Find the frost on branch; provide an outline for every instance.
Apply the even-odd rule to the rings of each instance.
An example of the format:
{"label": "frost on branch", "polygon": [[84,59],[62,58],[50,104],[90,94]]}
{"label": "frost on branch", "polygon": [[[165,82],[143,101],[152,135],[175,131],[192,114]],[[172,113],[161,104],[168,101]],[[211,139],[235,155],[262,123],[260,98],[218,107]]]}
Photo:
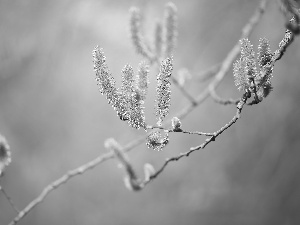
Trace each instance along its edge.
{"label": "frost on branch", "polygon": [[157,131],[155,131],[148,136],[146,140],[146,144],[148,148],[152,148],[154,150],[160,151],[169,143],[169,139],[168,134],[166,131],[164,137],[161,137],[161,134]]}
{"label": "frost on branch", "polygon": [[255,60],[255,54],[253,50],[253,47],[248,39],[242,39],[241,41],[240,39],[241,49],[241,56],[239,60],[237,60],[234,64],[234,69],[235,85],[239,87],[237,88],[244,91],[250,88],[251,83],[257,74]]}
{"label": "frost on branch", "polygon": [[171,85],[170,78],[172,74],[173,69],[173,65],[172,58],[168,58],[162,62],[160,67],[160,71],[157,77],[157,86],[156,90],[157,94],[156,105],[156,115],[158,120],[156,124],[161,127],[163,119],[168,115],[170,106],[171,94]]}
{"label": "frost on branch", "polygon": [[0,135],[0,177],[5,169],[6,165],[7,167],[11,162],[11,153],[9,149],[9,146],[6,140],[3,136]]}
{"label": "frost on branch", "polygon": [[[272,60],[273,55],[271,52],[269,42],[267,38],[261,38],[259,41],[257,63],[255,57],[255,53],[249,39],[245,38],[240,40],[241,48],[241,55],[240,59],[236,61],[233,65],[233,72],[235,80],[235,84],[239,90],[254,92],[257,96],[259,101],[266,97],[272,91],[271,80],[273,71],[273,67]],[[257,70],[256,64],[259,66]]]}
{"label": "frost on branch", "polygon": [[265,38],[261,38],[259,39],[258,52],[258,64],[260,68],[260,72],[256,78],[256,82],[259,86],[257,93],[259,97],[263,98],[267,97],[270,92],[271,92],[273,88],[271,84],[271,80],[273,72],[273,66],[270,65],[271,60],[273,55],[270,48],[269,41],[269,40]]}
{"label": "frost on branch", "polygon": [[96,74],[96,80],[101,94],[105,95],[108,101],[108,103],[112,105],[112,106],[116,106],[118,98],[117,89],[116,91],[115,85],[115,81],[110,72],[107,66],[106,62],[106,58],[103,52],[97,45],[93,52],[94,66],[94,70]]}
{"label": "frost on branch", "polygon": [[144,109],[143,105],[148,86],[146,85],[147,81],[147,67],[144,63],[139,69],[139,73],[137,81],[135,83],[135,78],[133,70],[130,65],[126,65],[122,71],[122,83],[121,90],[119,90],[115,87],[115,83],[114,79],[108,69],[103,51],[97,46],[93,52],[94,64],[94,68],[96,75],[96,79],[101,93],[106,96],[108,102],[114,109],[117,113],[121,120],[128,121],[129,125],[137,129],[142,128],[146,129],[145,117],[143,109]]}
{"label": "frost on branch", "polygon": [[258,55],[257,60],[258,58],[258,63],[261,69],[263,67],[271,61],[273,55],[270,48],[269,40],[266,38],[260,38],[259,40],[258,51]]}
{"label": "frost on branch", "polygon": [[141,127],[146,127],[145,121],[143,102],[140,98],[141,98],[139,93],[136,88],[135,90],[134,81],[134,72],[131,66],[130,65],[126,65],[122,71],[123,72],[122,79],[122,84],[121,91],[122,95],[125,100],[126,107],[127,111],[126,118],[128,121],[129,125],[133,127],[134,128],[138,129]]}

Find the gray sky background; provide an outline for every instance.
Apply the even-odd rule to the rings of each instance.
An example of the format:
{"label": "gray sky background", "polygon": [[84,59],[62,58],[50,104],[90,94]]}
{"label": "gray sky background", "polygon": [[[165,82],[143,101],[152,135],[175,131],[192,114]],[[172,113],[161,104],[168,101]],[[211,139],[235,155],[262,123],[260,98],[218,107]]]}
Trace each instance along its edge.
{"label": "gray sky background", "polygon": [[[113,137],[123,145],[145,133],[141,130],[136,131],[120,120],[98,90],[93,69],[92,51],[97,44],[104,49],[109,68],[120,86],[121,69],[128,63],[136,69],[142,58],[135,53],[129,38],[128,8],[133,5],[141,7],[144,14],[144,32],[150,40],[156,20],[162,18],[165,1],[128,0],[50,1],[3,1],[0,5],[0,133],[6,137],[11,147],[13,161],[0,182],[17,206],[21,209],[40,193],[45,186],[70,170],[106,152],[103,143],[108,138]],[[51,225],[55,224],[74,225],[117,225],[154,224],[191,225],[195,224],[212,225],[259,224],[285,225],[300,224],[300,168],[299,135],[300,131],[299,116],[300,79],[299,75],[300,43],[297,37],[283,57],[275,66],[273,81],[274,91],[259,105],[245,108],[239,121],[205,149],[169,166],[161,176],[139,193],[131,193],[123,185],[124,171],[120,170],[116,159],[106,162],[82,176],[78,176],[49,195],[46,200],[21,221],[19,225]],[[176,0],[179,20],[179,33],[178,46],[174,55],[174,73],[183,68],[187,68],[193,76],[186,86],[189,92],[195,96],[208,84],[199,82],[197,76],[202,71],[223,60],[240,36],[242,28],[253,13],[259,2],[255,0],[196,0],[182,1]],[[152,163],[156,169],[162,164],[165,158],[176,155],[204,142],[203,137],[179,134],[171,134],[169,145],[161,152],[155,152],[143,144],[129,153],[130,159],[141,177],[144,163]],[[235,107],[215,104],[212,99],[208,99],[181,122],[185,129],[209,132],[215,131],[229,121],[235,113]],[[264,16],[249,39],[256,50],[259,37],[269,37],[272,50],[276,49],[284,34],[284,17],[279,13],[277,1],[271,1]],[[149,123],[155,123],[154,110],[156,67],[151,69],[149,96],[146,101],[146,118]],[[217,90],[225,98],[236,98],[242,95],[234,85],[231,70]],[[168,120],[187,104],[187,100],[172,86],[171,112]],[[15,215],[4,196],[0,194],[0,224],[7,224]]]}

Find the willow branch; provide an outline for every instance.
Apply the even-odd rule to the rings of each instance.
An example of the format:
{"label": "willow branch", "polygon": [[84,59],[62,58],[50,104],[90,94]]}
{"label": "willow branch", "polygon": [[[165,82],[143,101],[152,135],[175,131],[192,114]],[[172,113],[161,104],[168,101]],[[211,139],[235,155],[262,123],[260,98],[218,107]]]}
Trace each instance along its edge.
{"label": "willow branch", "polygon": [[191,153],[200,149],[204,149],[210,142],[215,141],[217,137],[234,124],[240,117],[243,107],[246,102],[248,98],[248,93],[245,93],[243,97],[242,97],[237,105],[237,110],[235,116],[231,119],[229,123],[226,124],[216,132],[215,131],[214,135],[207,139],[201,145],[194,147],[190,148],[190,150],[186,152],[182,153],[181,152],[178,156],[170,157],[172,158],[167,158],[164,163],[159,170],[149,177],[151,178],[146,181],[140,186],[145,186],[162,173],[169,163],[172,162],[177,161],[184,157],[188,157]]}
{"label": "willow branch", "polygon": [[[233,62],[240,52],[239,43],[238,41],[233,48],[229,53],[222,63],[219,71],[206,89],[204,89],[200,95],[196,99],[196,104],[192,104],[186,107],[179,113],[177,117],[181,119],[185,117],[194,109],[204,101],[207,97],[211,96],[211,90],[213,90],[218,86],[230,69]],[[187,157],[193,152],[197,150],[205,148],[209,143],[213,141],[221,134],[230,127],[237,121],[240,116],[243,107],[249,97],[246,93],[239,101],[237,105],[237,110],[236,114],[229,123],[228,123],[215,133],[202,144],[196,147],[192,148],[188,151],[172,158],[168,158],[159,170],[150,177],[151,178],[140,183],[140,187],[144,187],[154,179],[162,173],[169,163],[173,161],[177,161],[183,157]],[[254,27],[259,21],[261,17],[265,10],[266,6],[268,0],[262,0],[258,8],[245,26],[242,31],[242,36],[241,38],[249,36],[252,31]]]}
{"label": "willow branch", "polygon": [[[61,177],[48,185],[44,188],[40,195],[33,200],[22,210],[18,214],[8,225],[15,225],[31,211],[35,207],[39,204],[53,191],[69,181],[69,180],[90,170],[101,164],[101,163],[114,157],[114,152],[108,152],[75,169],[69,171]],[[207,88],[202,91],[195,100],[195,102],[183,108],[183,110],[178,113],[178,118],[184,119],[190,112],[203,102],[206,98],[210,96],[210,89],[216,88],[225,76],[234,60],[237,56],[239,52],[239,47],[237,43],[226,57],[221,65],[219,72],[216,75]],[[262,0],[259,7],[251,18],[247,25],[243,28],[243,32],[242,37],[248,36],[258,22],[265,9],[267,0]],[[123,149],[124,153],[130,151],[142,143],[147,135],[144,135],[128,143]],[[208,140],[211,140],[204,143],[202,147],[203,148],[215,138],[215,136],[211,136]],[[152,176],[151,180],[153,179],[161,173],[168,164],[167,162],[161,169],[161,171],[156,176]],[[222,133],[225,129],[221,129],[218,135]],[[236,121],[238,117],[236,119],[230,126]],[[187,156],[192,152],[188,151],[191,152]]]}

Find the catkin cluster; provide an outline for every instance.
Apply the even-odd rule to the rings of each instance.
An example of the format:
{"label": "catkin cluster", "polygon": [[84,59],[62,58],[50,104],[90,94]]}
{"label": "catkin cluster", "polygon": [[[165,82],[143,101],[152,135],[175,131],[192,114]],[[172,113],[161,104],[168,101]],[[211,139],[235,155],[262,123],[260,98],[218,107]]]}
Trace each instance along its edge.
{"label": "catkin cluster", "polygon": [[113,77],[108,68],[106,63],[106,59],[102,50],[98,46],[93,50],[94,68],[96,75],[96,80],[101,94],[105,95],[108,102],[114,109],[117,113],[121,120],[127,121],[130,126],[137,129],[142,128],[146,129],[146,126],[144,112],[144,100],[146,96],[148,85],[148,76],[149,70],[147,65],[143,62],[139,64],[138,72],[135,77],[133,69],[129,64],[125,66],[122,71],[122,85],[119,91],[115,86],[115,82]]}
{"label": "catkin cluster", "polygon": [[252,93],[254,93],[257,97],[259,101],[268,96],[272,89],[271,80],[273,71],[273,67],[272,60],[273,55],[271,51],[268,39],[264,38],[259,39],[258,51],[257,56],[257,62],[256,60],[255,53],[253,49],[253,46],[247,38],[243,38],[245,39],[240,40],[241,48],[241,55],[240,59],[235,62],[233,66],[233,72],[235,80],[235,85],[239,87],[237,89]]}
{"label": "catkin cluster", "polygon": [[177,8],[174,3],[168,2],[165,7],[163,19],[162,21],[157,21],[155,25],[154,38],[149,39],[154,39],[153,43],[148,43],[145,38],[142,31],[141,13],[139,9],[133,6],[130,10],[130,34],[132,42],[136,52],[152,63],[163,58],[172,57],[173,53],[176,46],[178,33],[177,30]]}
{"label": "catkin cluster", "polygon": [[[130,8],[130,35],[132,43],[137,53],[141,55],[150,64],[156,63],[159,64],[159,71],[156,78],[157,82],[156,91],[156,98],[154,106],[157,120],[157,125],[161,126],[164,119],[169,113],[171,98],[171,77],[173,70],[173,59],[172,55],[176,45],[177,33],[177,7],[172,3],[168,3],[165,7],[163,20],[156,23],[154,39],[154,43],[147,43],[143,35],[142,28],[141,14],[139,9],[135,7]],[[120,89],[116,88],[114,79],[108,68],[103,51],[98,46],[93,50],[94,67],[97,82],[101,93],[106,96],[109,104],[114,108],[121,120],[127,121],[130,126],[137,129],[142,128],[146,131],[150,127],[146,124],[144,112],[144,104],[148,90],[149,78],[148,80],[149,71],[149,67],[145,61],[140,62],[136,76],[132,67],[128,64],[122,69],[122,84]],[[162,136],[158,130],[149,134],[146,144],[150,149],[161,150],[169,141],[167,132]]]}

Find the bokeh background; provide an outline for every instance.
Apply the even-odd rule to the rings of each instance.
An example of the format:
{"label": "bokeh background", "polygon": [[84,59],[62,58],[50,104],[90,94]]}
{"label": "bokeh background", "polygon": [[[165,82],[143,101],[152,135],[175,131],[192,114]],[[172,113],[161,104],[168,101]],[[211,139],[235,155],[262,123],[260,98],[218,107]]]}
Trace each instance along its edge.
{"label": "bokeh background", "polygon": [[[129,38],[128,8],[133,5],[140,6],[144,14],[144,32],[151,41],[155,21],[162,18],[165,1],[151,0],[97,0],[75,1],[65,0],[39,1],[1,0],[0,8],[0,133],[5,136],[11,147],[13,161],[1,178],[0,183],[18,207],[22,209],[41,192],[44,187],[68,171],[106,152],[103,143],[108,137],[113,137],[123,145],[144,134],[143,130],[137,131],[120,121],[97,88],[91,54],[94,47],[99,44],[104,50],[109,68],[120,85],[121,68],[128,62],[136,69],[142,58],[135,53]],[[153,224],[192,225],[196,224],[211,225],[248,225],[287,225],[300,224],[300,125],[299,120],[300,76],[300,41],[297,37],[282,59],[276,63],[273,80],[274,90],[262,104],[245,108],[241,118],[236,124],[203,150],[168,166],[164,173],[141,192],[135,193],[128,191],[123,184],[124,171],[120,170],[116,160],[110,160],[81,176],[76,177],[49,195],[45,200],[18,224],[23,225],[51,225],[55,224],[74,225],[117,225]],[[240,36],[242,28],[259,4],[259,0],[194,0],[184,1],[174,0],[178,8],[179,26],[178,46],[174,56],[174,75],[182,68],[187,68],[194,77],[185,84],[188,91],[195,96],[206,86],[208,82],[200,82],[198,75],[207,68],[222,61]],[[170,144],[161,152],[154,152],[143,144],[131,151],[128,156],[141,177],[144,163],[151,163],[157,168],[162,164],[165,158],[175,155],[203,142],[203,137],[188,135],[172,134]],[[235,112],[235,106],[221,106],[208,99],[182,121],[184,129],[211,132],[217,130],[231,119]],[[268,37],[274,51],[284,34],[284,19],[278,9],[277,1],[270,1],[267,11],[249,39],[257,47],[259,37]],[[155,97],[155,77],[158,69],[154,66],[151,70],[151,82],[146,107],[146,118],[149,123],[155,123],[153,104]],[[217,90],[221,96],[235,98],[241,96],[234,85],[231,71]],[[7,224],[17,215],[0,192],[0,224]],[[171,114],[168,120],[189,102],[173,86]]]}

